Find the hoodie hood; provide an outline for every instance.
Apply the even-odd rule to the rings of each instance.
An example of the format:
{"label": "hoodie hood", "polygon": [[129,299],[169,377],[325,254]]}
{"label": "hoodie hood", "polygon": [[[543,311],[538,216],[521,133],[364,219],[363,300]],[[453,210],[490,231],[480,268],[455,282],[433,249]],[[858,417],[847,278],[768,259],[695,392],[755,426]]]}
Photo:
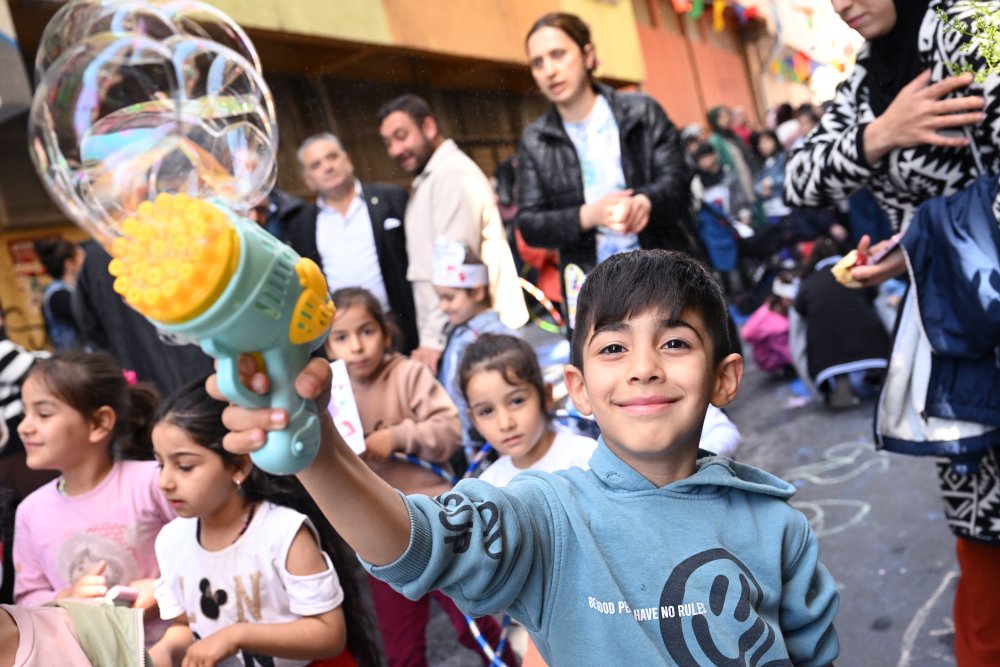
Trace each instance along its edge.
{"label": "hoodie hood", "polygon": [[791,498],[795,491],[795,486],[765,471],[699,449],[695,473],[689,477],[679,480],[658,488],[612,452],[601,437],[597,439],[599,445],[590,461],[591,470],[605,485],[628,492],[658,491],[681,496],[723,494],[729,489],[737,489],[745,492],[766,495],[785,500]]}

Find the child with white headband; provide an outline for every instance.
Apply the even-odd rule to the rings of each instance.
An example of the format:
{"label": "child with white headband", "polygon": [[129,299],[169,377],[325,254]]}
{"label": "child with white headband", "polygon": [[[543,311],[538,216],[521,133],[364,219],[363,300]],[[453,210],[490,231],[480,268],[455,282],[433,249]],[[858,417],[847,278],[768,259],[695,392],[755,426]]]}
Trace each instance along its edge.
{"label": "child with white headband", "polygon": [[516,335],[514,331],[502,323],[497,312],[492,309],[487,268],[480,258],[465,245],[439,237],[435,243],[432,284],[439,297],[441,309],[448,318],[447,341],[438,370],[438,379],[456,404],[461,418],[463,447],[467,457],[472,454],[473,442],[469,434],[471,427],[467,404],[457,381],[458,370],[465,348],[485,333]]}

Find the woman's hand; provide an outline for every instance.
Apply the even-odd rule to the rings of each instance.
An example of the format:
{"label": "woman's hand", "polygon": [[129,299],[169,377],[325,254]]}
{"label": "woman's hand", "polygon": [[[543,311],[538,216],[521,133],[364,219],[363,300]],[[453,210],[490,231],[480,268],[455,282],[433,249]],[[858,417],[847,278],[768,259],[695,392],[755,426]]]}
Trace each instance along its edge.
{"label": "woman's hand", "polygon": [[[230,432],[224,437],[223,446],[232,453],[245,454],[255,451],[265,444],[268,432],[285,428],[288,422],[288,410],[266,408],[252,409],[231,405],[223,413],[223,423]],[[329,362],[320,358],[312,358],[296,378],[295,390],[304,399],[315,400],[320,421],[331,420],[328,409],[332,376]],[[256,393],[266,394],[269,388],[268,376],[260,371],[251,357],[242,357],[239,363],[241,381]],[[219,390],[216,376],[212,374],[206,382],[206,391],[219,401],[228,402]]]}
{"label": "woman's hand", "polygon": [[[905,258],[901,249],[897,247],[876,264],[868,264],[857,266],[851,269],[851,276],[865,287],[872,287],[905,273],[906,269]],[[871,246],[869,235],[864,235],[859,242],[857,251],[860,255],[871,256],[880,252],[891,241],[887,240]]]}
{"label": "woman's hand", "polygon": [[974,78],[971,72],[951,77],[928,86],[931,74],[929,70],[925,70],[901,90],[883,114],[868,125],[864,132],[864,146],[865,158],[871,166],[894,149],[925,145],[956,147],[968,146],[968,137],[942,135],[940,130],[977,124],[983,120],[984,98],[977,96],[972,96],[949,99],[941,99],[971,84]]}
{"label": "woman's hand", "polygon": [[620,201],[616,206],[619,210],[615,213],[620,220],[617,226],[607,225],[613,229],[625,233],[639,233],[646,227],[649,221],[652,205],[648,197],[644,194],[637,194]]}
{"label": "woman's hand", "polygon": [[625,190],[608,194],[596,201],[589,204],[584,204],[580,209],[580,229],[584,232],[592,230],[599,226],[605,226],[617,229],[616,225],[617,209],[618,205],[632,196],[632,190]]}

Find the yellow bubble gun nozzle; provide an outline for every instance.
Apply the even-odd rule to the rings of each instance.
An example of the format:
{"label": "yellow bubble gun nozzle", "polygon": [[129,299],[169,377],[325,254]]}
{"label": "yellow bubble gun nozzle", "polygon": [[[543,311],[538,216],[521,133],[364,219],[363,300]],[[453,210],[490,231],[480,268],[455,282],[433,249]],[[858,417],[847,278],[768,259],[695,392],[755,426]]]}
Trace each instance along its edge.
{"label": "yellow bubble gun nozzle", "polygon": [[[321,269],[309,259],[302,258],[259,226],[220,205],[179,194],[159,194],[154,202],[141,203],[134,216],[121,223],[124,235],[112,242],[110,271],[115,277],[114,289],[134,308],[160,329],[197,341],[206,353],[218,360],[217,375],[221,392],[232,402],[247,407],[285,408],[289,414],[288,428],[269,433],[266,445],[251,455],[255,465],[272,474],[293,474],[310,464],[319,446],[319,425],[314,402],[303,400],[294,390],[295,378],[324,340],[335,311]],[[270,392],[261,396],[247,389],[240,380],[237,361],[240,355],[253,355],[269,376]]]}

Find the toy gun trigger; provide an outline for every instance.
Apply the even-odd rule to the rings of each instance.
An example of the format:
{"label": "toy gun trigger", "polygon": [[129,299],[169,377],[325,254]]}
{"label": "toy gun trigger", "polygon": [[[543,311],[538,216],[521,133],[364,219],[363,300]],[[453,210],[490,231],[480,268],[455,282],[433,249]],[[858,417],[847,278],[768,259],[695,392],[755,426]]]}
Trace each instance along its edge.
{"label": "toy gun trigger", "polygon": [[[266,395],[257,394],[246,387],[241,380],[239,373],[238,355],[224,355],[216,357],[218,362],[217,373],[217,379],[220,392],[231,402],[249,408],[261,408],[270,406],[270,398]],[[258,366],[262,371],[266,372],[263,356],[260,352],[251,353],[257,362]]]}
{"label": "toy gun trigger", "polygon": [[307,344],[324,336],[333,319],[335,308],[329,296],[325,277],[318,265],[308,258],[301,258],[294,267],[302,290],[294,307],[292,319],[289,328],[289,341],[295,345]]}

